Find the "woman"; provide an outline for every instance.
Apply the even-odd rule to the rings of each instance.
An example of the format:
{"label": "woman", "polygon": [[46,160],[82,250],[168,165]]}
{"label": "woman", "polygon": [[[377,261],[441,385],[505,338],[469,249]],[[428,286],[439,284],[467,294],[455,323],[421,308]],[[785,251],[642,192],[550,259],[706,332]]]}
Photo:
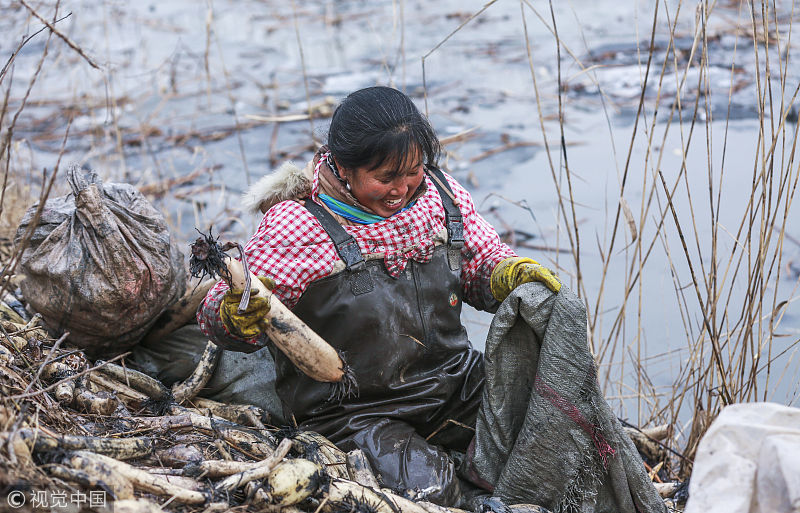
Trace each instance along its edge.
{"label": "woman", "polygon": [[[330,385],[308,379],[282,354],[270,346],[276,361],[276,388],[287,418],[294,418],[301,427],[322,433],[344,450],[362,448],[383,484],[389,488],[429,490],[429,500],[453,506],[463,491],[448,451],[467,452],[484,381],[482,355],[472,348],[460,319],[462,299],[478,309],[493,311],[515,286],[536,279],[557,293],[561,284],[550,271],[528,258],[520,258],[500,240],[494,229],[476,212],[470,193],[436,167],[440,146],[433,129],[406,95],[390,87],[370,87],[350,94],[333,114],[327,142],[303,171],[288,165],[265,179],[250,192],[250,201],[266,214],[245,250],[252,270],[275,281],[274,294],[315,331],[343,354],[358,380],[359,394],[340,401],[330,401]],[[219,345],[236,350],[255,350],[268,344],[261,321],[270,308],[267,299],[255,297],[245,314],[236,314],[241,291],[230,291],[222,282],[210,291],[197,317],[202,331]]]}

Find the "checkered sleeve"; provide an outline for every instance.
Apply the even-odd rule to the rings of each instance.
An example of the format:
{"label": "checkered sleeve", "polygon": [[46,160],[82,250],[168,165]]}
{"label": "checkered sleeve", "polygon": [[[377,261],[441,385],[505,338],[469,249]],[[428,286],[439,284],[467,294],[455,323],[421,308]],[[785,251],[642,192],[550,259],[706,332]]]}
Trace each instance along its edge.
{"label": "checkered sleeve", "polygon": [[[256,275],[272,278],[275,282],[274,297],[292,309],[311,282],[330,274],[338,257],[332,242],[316,219],[299,202],[285,201],[274,206],[266,213],[257,230],[244,248],[249,268]],[[210,290],[198,311],[197,318],[202,332],[218,344],[224,346],[226,340],[241,341],[226,330],[219,314],[221,301],[228,287],[224,282],[219,282]],[[261,346],[266,345],[266,338],[246,341]]]}
{"label": "checkered sleeve", "polygon": [[[490,292],[490,279],[492,271],[499,262],[510,257],[517,256],[511,248],[501,241],[495,229],[477,212],[471,195],[452,177],[445,175],[454,195],[458,200],[463,219],[465,245],[461,252],[462,256],[461,279],[465,301],[474,307],[481,310],[494,310],[499,305]],[[449,197],[444,199],[449,202]]]}

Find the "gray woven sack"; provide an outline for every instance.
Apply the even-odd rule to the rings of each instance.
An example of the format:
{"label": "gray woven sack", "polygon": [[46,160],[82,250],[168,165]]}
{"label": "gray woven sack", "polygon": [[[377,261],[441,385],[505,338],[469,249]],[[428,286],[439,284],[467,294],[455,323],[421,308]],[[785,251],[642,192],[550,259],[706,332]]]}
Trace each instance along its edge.
{"label": "gray woven sack", "polygon": [[496,313],[487,338],[485,357],[487,380],[476,425],[475,449],[472,464],[476,474],[495,486],[494,494],[509,503],[530,503],[545,507],[556,513],[636,513],[665,512],[665,506],[646,473],[639,454],[604,399],[597,383],[595,365],[587,344],[586,312],[583,302],[565,287],[556,295],[537,282],[519,287],[505,300]]}
{"label": "gray woven sack", "polygon": [[[164,309],[184,293],[186,279],[182,254],[171,240],[165,218],[130,184],[103,183],[97,175],[74,166],[67,172],[72,194],[47,200],[21,258],[21,271],[24,277],[20,285],[25,298],[36,312],[41,313],[48,328],[57,333],[69,331],[69,340],[92,356],[106,356],[126,351],[141,339]],[[15,244],[20,244],[34,219],[37,205],[33,205],[26,213],[16,233]]]}

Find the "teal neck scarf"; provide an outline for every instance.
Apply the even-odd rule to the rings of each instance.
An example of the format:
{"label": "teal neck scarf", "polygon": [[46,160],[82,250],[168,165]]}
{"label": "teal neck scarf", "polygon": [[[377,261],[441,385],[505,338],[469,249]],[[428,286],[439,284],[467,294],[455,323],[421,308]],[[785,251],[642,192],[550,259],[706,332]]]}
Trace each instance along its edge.
{"label": "teal neck scarf", "polygon": [[[350,221],[360,224],[371,224],[388,219],[381,216],[367,212],[357,207],[345,203],[335,199],[327,194],[319,193],[319,198],[332,212]],[[413,202],[396,213],[402,212],[412,207],[415,202]]]}

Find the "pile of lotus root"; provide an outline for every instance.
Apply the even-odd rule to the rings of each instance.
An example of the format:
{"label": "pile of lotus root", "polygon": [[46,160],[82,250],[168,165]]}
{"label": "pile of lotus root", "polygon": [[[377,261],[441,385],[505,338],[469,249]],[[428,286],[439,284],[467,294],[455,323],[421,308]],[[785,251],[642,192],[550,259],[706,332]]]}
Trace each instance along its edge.
{"label": "pile of lotus root", "polygon": [[[0,511],[8,504],[20,511],[49,511],[52,506],[77,506],[71,510],[130,512],[175,511],[250,511],[396,513],[457,513],[462,511],[425,502],[425,491],[395,492],[381,488],[363,454],[357,450],[345,453],[318,433],[270,426],[264,411],[254,406],[225,404],[196,397],[213,371],[218,348],[210,343],[193,375],[169,389],[155,379],[125,366],[124,354],[106,361],[90,361],[82,351],[61,346],[65,337],[54,341],[38,323],[37,316],[26,322],[3,303],[0,332]],[[517,513],[543,512],[539,506],[517,505],[511,508]]]}

